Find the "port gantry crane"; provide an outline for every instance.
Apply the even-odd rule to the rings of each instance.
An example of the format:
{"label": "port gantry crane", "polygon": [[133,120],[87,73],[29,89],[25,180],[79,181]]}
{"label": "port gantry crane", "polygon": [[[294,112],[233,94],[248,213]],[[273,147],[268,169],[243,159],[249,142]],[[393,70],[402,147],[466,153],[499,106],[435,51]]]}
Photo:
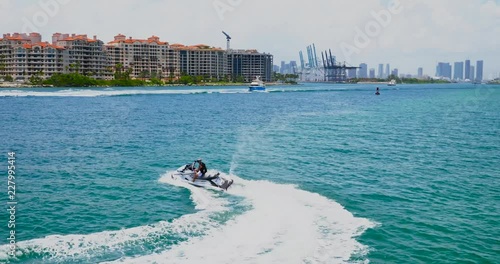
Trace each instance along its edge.
{"label": "port gantry crane", "polygon": [[360,67],[347,66],[345,62],[343,64],[336,61],[336,57],[332,55],[331,49],[328,51],[322,52],[322,57],[323,65],[325,73],[325,82],[331,82],[342,83],[347,81],[347,70],[354,70]]}
{"label": "port gantry crane", "polygon": [[230,42],[232,38],[225,32],[223,30],[222,33],[226,36],[227,42],[227,51],[231,50],[230,49]]}

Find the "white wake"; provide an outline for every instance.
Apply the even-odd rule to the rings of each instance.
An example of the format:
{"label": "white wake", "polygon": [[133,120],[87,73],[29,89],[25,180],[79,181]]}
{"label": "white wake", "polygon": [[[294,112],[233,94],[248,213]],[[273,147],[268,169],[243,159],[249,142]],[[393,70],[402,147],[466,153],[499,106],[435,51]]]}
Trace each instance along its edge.
{"label": "white wake", "polygon": [[[166,173],[158,180],[162,184],[174,185],[191,190],[191,198],[199,212],[183,216],[170,222],[164,221],[155,224],[116,231],[106,231],[85,235],[50,236],[18,243],[20,257],[36,254],[45,256],[43,260],[54,263],[74,260],[79,261],[90,260],[118,252],[131,245],[146,245],[152,241],[159,244],[158,237],[172,237],[185,240],[159,253],[135,257],[124,257],[111,263],[202,263],[206,264],[239,263],[343,263],[348,261],[353,254],[362,255],[367,252],[367,248],[355,239],[367,229],[375,225],[369,220],[355,217],[338,203],[317,194],[301,190],[292,185],[278,184],[266,181],[250,181],[231,175],[235,182],[227,193],[199,188],[174,180]],[[233,216],[225,224],[214,223],[211,217],[215,214],[231,213],[229,197],[238,196],[248,209]],[[0,261],[7,260],[8,245],[2,245],[0,249]]]}
{"label": "white wake", "polygon": [[132,88],[120,90],[111,89],[76,89],[54,90],[37,90],[15,89],[0,89],[0,97],[97,97],[116,96],[139,95],[152,95],[175,94],[189,94],[212,93],[248,93],[248,89],[242,88],[223,89],[219,88],[201,88],[187,89],[170,89],[166,88],[152,89],[140,89]]}
{"label": "white wake", "polygon": [[235,183],[229,190],[229,194],[240,196],[253,208],[223,225],[213,229],[203,236],[193,238],[161,253],[133,258],[123,258],[113,263],[215,263],[342,263],[347,262],[354,253],[362,254],[367,252],[367,248],[356,241],[356,237],[363,233],[366,229],[375,226],[369,220],[355,217],[339,204],[320,195],[300,190],[291,185],[281,185],[266,181],[248,181],[232,175]]}

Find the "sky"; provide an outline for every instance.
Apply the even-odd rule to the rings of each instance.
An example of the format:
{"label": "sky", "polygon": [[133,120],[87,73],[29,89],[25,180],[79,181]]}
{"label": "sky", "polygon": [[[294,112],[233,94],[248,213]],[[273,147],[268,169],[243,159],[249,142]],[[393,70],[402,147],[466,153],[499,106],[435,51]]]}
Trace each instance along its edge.
{"label": "sky", "polygon": [[54,32],[96,35],[106,43],[119,33],[136,38],[145,38],[156,34],[163,41],[188,45],[203,44],[218,47],[226,47],[226,39],[221,30],[227,31],[232,37],[231,47],[235,49],[254,49],[274,55],[275,64],[279,65],[281,61],[299,60],[299,51],[306,53],[306,47],[314,42],[320,58],[320,52],[330,48],[338,60],[354,66],[367,62],[369,68],[377,68],[379,63],[390,63],[392,68],[398,68],[400,73],[416,74],[418,67],[424,67],[424,73],[433,76],[438,62],[456,62],[468,59],[475,65],[477,60],[484,60],[484,78],[500,76],[500,0],[294,0],[99,0],[0,0],[0,33],[27,32],[41,32],[45,41],[49,41]]}

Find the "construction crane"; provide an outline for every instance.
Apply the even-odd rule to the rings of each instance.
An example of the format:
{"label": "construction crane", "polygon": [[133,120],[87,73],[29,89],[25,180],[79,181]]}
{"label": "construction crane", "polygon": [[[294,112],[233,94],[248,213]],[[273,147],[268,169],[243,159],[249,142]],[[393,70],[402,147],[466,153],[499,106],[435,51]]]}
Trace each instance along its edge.
{"label": "construction crane", "polygon": [[231,38],[226,32],[222,31],[222,33],[226,36],[227,42],[227,49],[229,52],[230,48],[230,44]]}

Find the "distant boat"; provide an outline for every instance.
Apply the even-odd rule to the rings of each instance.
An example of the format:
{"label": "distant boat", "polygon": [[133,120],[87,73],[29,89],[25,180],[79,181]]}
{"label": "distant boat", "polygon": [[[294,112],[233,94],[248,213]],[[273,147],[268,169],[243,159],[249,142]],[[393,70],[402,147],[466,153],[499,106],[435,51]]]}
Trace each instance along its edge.
{"label": "distant boat", "polygon": [[396,86],[396,80],[393,79],[386,85],[391,86]]}
{"label": "distant boat", "polygon": [[256,80],[255,78],[251,83],[249,87],[249,91],[251,92],[256,91],[262,92],[266,91],[266,88],[264,82],[260,80],[260,76],[256,76]]}

